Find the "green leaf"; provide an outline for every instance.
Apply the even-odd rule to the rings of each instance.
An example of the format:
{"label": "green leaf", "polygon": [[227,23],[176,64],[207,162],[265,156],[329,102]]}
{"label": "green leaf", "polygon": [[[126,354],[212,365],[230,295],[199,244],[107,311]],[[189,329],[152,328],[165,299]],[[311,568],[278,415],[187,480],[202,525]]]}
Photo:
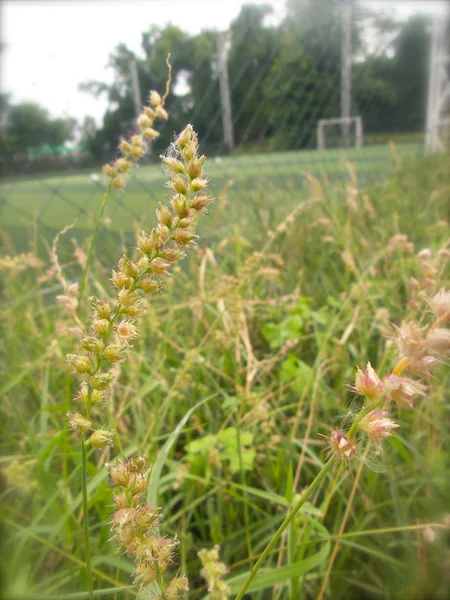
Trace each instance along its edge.
{"label": "green leaf", "polygon": [[[260,569],[252,582],[246,592],[254,592],[287,582],[293,578],[303,575],[321,564],[327,557],[329,550],[329,544],[326,544],[320,551],[310,557],[286,566],[278,568],[272,568]],[[233,594],[237,594],[250,574],[250,570],[244,573],[227,580],[227,582]]]}
{"label": "green leaf", "polygon": [[[295,498],[292,503],[292,504],[284,497],[274,492],[262,490],[248,486],[242,485],[237,483],[233,483],[232,486],[247,493],[268,501],[274,504],[288,508],[295,503]],[[298,514],[305,513],[316,516],[321,516],[322,512],[317,508],[307,502],[306,502],[300,510]]]}
{"label": "green leaf", "polygon": [[55,352],[55,348],[51,347],[49,350],[36,360],[30,363],[27,367],[20,371],[18,375],[10,379],[0,390],[0,396],[3,396],[13,389],[17,385],[29,374],[33,372],[45,359]]}
{"label": "green leaf", "polygon": [[192,414],[196,410],[212,398],[218,394],[214,394],[199,402],[186,413],[158,453],[155,463],[153,465],[149,481],[147,502],[152,506],[157,504],[157,497],[160,478],[162,469],[170,451],[176,440]]}
{"label": "green leaf", "polygon": [[[65,594],[49,595],[45,595],[46,600],[89,600],[89,592],[85,592],[81,592]],[[114,587],[101,590],[96,590],[92,593],[95,598],[109,596],[109,597],[118,592],[134,589],[136,587],[132,585],[126,585],[128,586]],[[4,600],[42,600],[42,594],[33,594],[28,592],[25,594],[11,594],[6,596]]]}
{"label": "green leaf", "polygon": [[217,435],[209,434],[191,442],[185,446],[185,449],[188,454],[207,454],[214,447],[217,442]]}
{"label": "green leaf", "polygon": [[[235,452],[224,452],[219,454],[219,457],[228,460],[230,464],[230,469],[232,473],[237,473],[240,469],[240,462],[239,455]],[[241,455],[242,461],[242,467],[244,471],[248,471],[252,469],[253,465],[256,455],[256,451],[252,449],[242,451]]]}
{"label": "green leaf", "polygon": [[292,387],[292,390],[297,391],[302,391],[305,386],[312,378],[312,374],[313,370],[310,366],[293,355],[291,355],[281,364],[281,380],[284,382],[288,382],[293,380],[297,380]]}
{"label": "green leaf", "polygon": [[129,561],[116,556],[102,555],[97,555],[92,558],[92,566],[101,565],[107,565],[115,568],[130,574],[135,571],[135,565]]}

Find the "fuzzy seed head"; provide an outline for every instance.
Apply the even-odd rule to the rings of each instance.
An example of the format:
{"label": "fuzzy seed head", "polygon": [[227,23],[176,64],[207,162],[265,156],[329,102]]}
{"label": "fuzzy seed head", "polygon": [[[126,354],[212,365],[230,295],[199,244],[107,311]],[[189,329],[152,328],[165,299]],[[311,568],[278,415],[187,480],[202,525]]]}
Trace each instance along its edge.
{"label": "fuzzy seed head", "polygon": [[179,220],[178,227],[180,227],[182,229],[188,229],[192,224],[192,223],[191,219],[187,218],[186,218]]}
{"label": "fuzzy seed head", "polygon": [[130,458],[127,462],[127,466],[128,470],[132,473],[140,473],[144,472],[147,466],[147,461],[145,457],[141,456],[135,456]]}
{"label": "fuzzy seed head", "polygon": [[124,155],[127,156],[131,154],[132,147],[131,144],[124,140],[120,143],[119,148]]}
{"label": "fuzzy seed head", "polygon": [[114,495],[113,499],[115,506],[117,510],[123,510],[121,509],[129,508],[131,504],[132,504],[136,501],[133,499],[130,500],[128,496],[125,492],[120,492],[122,493],[116,494]]}
{"label": "fuzzy seed head", "polygon": [[179,174],[184,174],[185,172],[185,168],[184,163],[174,157],[169,157],[171,156],[166,157],[162,155],[160,157],[168,169],[174,173]]}
{"label": "fuzzy seed head", "polygon": [[107,177],[111,178],[111,179],[115,177],[117,173],[116,169],[111,165],[109,164],[105,164],[103,167],[103,172]]}
{"label": "fuzzy seed head", "polygon": [[360,422],[359,424],[359,428],[367,433],[368,437],[373,441],[388,437],[392,435],[391,430],[399,427],[399,425],[390,419],[387,411],[377,410],[373,410],[366,414]]}
{"label": "fuzzy seed head", "polygon": [[441,323],[450,322],[450,292],[442,288],[430,301],[430,305],[436,319]]}
{"label": "fuzzy seed head", "polygon": [[440,328],[433,328],[428,332],[427,339],[428,346],[431,352],[440,356],[450,356],[450,329]]}
{"label": "fuzzy seed head", "polygon": [[131,147],[130,154],[131,157],[136,161],[137,161],[144,156],[145,152],[142,148]]}
{"label": "fuzzy seed head", "polygon": [[197,178],[193,180],[192,180],[190,184],[190,190],[195,193],[202,191],[208,184],[208,180],[203,178]]}
{"label": "fuzzy seed head", "polygon": [[407,377],[402,377],[394,375],[390,375],[383,379],[383,387],[387,395],[387,399],[394,401],[400,406],[406,406],[411,409],[414,407],[413,400],[417,397],[423,397],[428,387],[417,381]]}
{"label": "fuzzy seed head", "polygon": [[167,120],[168,118],[168,114],[166,110],[161,106],[163,105],[158,105],[155,110],[156,114],[157,117],[163,120]]}
{"label": "fuzzy seed head", "polygon": [[151,127],[147,127],[147,128],[143,130],[143,136],[150,141],[151,141],[156,138],[159,137],[160,133],[158,131]]}
{"label": "fuzzy seed head", "polygon": [[187,577],[177,577],[171,581],[165,592],[165,596],[167,600],[177,600],[185,596],[189,590],[188,581]]}
{"label": "fuzzy seed head", "polygon": [[430,354],[428,341],[423,336],[424,330],[418,327],[413,321],[401,324],[401,327],[396,327],[397,333],[396,343],[397,343],[399,359],[408,358],[408,369],[412,372],[420,373],[421,372],[428,372],[433,363],[432,358]]}
{"label": "fuzzy seed head", "polygon": [[219,600],[226,600],[230,594],[230,590],[227,584],[223,581],[223,577],[228,573],[228,569],[224,563],[219,561],[219,546],[217,545],[209,551],[205,549],[198,552],[202,567],[200,574],[206,580],[209,594],[209,597]]}
{"label": "fuzzy seed head", "polygon": [[[88,386],[86,382],[83,382],[81,385],[77,395],[76,400],[84,404],[88,403],[87,402],[88,396]],[[91,390],[91,405],[95,405],[104,400],[105,396],[103,392],[98,390]]]}
{"label": "fuzzy seed head", "polygon": [[113,284],[116,289],[131,288],[133,282],[133,278],[129,277],[122,272],[113,270],[112,272],[112,276],[111,280]]}
{"label": "fuzzy seed head", "polygon": [[149,98],[149,102],[153,107],[157,107],[161,105],[162,101],[161,97],[157,91],[153,90],[150,93]]}
{"label": "fuzzy seed head", "polygon": [[155,581],[158,574],[156,566],[153,562],[149,561],[145,561],[138,564],[134,572],[135,576],[134,583],[142,588],[149,585]]}
{"label": "fuzzy seed head", "polygon": [[100,429],[95,431],[89,438],[88,442],[93,448],[98,449],[103,449],[113,445],[113,433],[106,430]]}
{"label": "fuzzy seed head", "polygon": [[165,274],[170,266],[170,263],[166,260],[163,258],[160,257],[153,259],[150,264],[152,273],[155,274],[162,275],[160,274]]}
{"label": "fuzzy seed head", "polygon": [[114,165],[114,169],[116,170],[117,173],[127,174],[132,167],[132,162],[127,160],[124,158],[119,158],[115,161]]}
{"label": "fuzzy seed head", "polygon": [[146,478],[141,474],[139,473],[140,474],[135,474],[133,478],[133,481],[129,488],[130,493],[137,495],[141,494],[146,490],[147,486]]}
{"label": "fuzzy seed head", "polygon": [[91,386],[94,390],[103,390],[107,389],[114,379],[113,375],[109,373],[103,373],[101,374],[94,375],[90,377],[89,382]]}
{"label": "fuzzy seed head", "polygon": [[146,293],[150,294],[158,290],[160,286],[158,282],[154,280],[151,276],[146,276],[139,281],[139,285],[140,289],[142,289],[144,293]]}
{"label": "fuzzy seed head", "polygon": [[122,307],[122,313],[127,315],[130,317],[135,318],[145,313],[145,305],[143,301],[140,300],[128,306],[124,307]]}
{"label": "fuzzy seed head", "polygon": [[111,305],[104,301],[100,299],[93,296],[90,299],[93,305],[93,308],[97,317],[101,319],[109,319],[111,311]]}
{"label": "fuzzy seed head", "polygon": [[152,126],[153,122],[144,112],[138,117],[137,122],[138,126],[141,131],[145,130],[147,128]]}
{"label": "fuzzy seed head", "polygon": [[357,449],[357,442],[349,439],[345,436],[343,432],[338,430],[333,430],[328,439],[329,441],[330,453],[334,453],[339,460],[348,461],[356,455]]}
{"label": "fuzzy seed head", "polygon": [[66,416],[67,416],[68,421],[70,429],[77,434],[84,434],[92,429],[92,425],[91,421],[82,416],[81,414],[68,412]]}
{"label": "fuzzy seed head", "polygon": [[421,260],[431,260],[433,256],[433,253],[431,249],[430,248],[426,248],[418,252],[417,257]]}
{"label": "fuzzy seed head", "polygon": [[114,344],[109,344],[103,351],[103,358],[107,360],[112,363],[117,362],[123,359],[123,349],[120,345]]}
{"label": "fuzzy seed head", "polygon": [[191,243],[197,236],[193,234],[188,230],[184,229],[177,229],[175,233],[175,241],[181,246],[185,246]]}
{"label": "fuzzy seed head", "polygon": [[205,156],[203,155],[199,157],[194,157],[187,163],[186,171],[190,178],[194,180],[202,175],[203,169],[203,165],[205,160]]}
{"label": "fuzzy seed head", "polygon": [[181,132],[176,140],[176,143],[181,150],[185,148],[186,146],[192,142],[192,136],[193,130],[191,125],[187,125]]}
{"label": "fuzzy seed head", "polygon": [[374,398],[380,395],[381,389],[380,385],[381,381],[369,361],[364,372],[358,367],[355,379],[355,384],[353,389],[359,394],[366,396],[370,398]]}
{"label": "fuzzy seed head", "polygon": [[412,277],[411,277],[409,281],[409,286],[411,290],[416,291],[420,290],[421,286],[420,287],[420,282],[416,279]]}
{"label": "fuzzy seed head", "polygon": [[159,222],[170,229],[172,225],[173,219],[172,214],[170,210],[167,206],[163,205],[165,206],[160,206],[156,211],[156,215]]}
{"label": "fuzzy seed head", "polygon": [[81,339],[80,343],[80,347],[87,352],[91,352],[97,354],[101,352],[104,346],[104,344],[102,340],[98,338],[92,336],[88,336]]}
{"label": "fuzzy seed head", "polygon": [[[107,465],[113,484],[119,487],[127,488],[129,484],[129,473],[127,469],[123,463],[119,463],[117,467],[114,467],[110,465]],[[115,498],[117,499],[118,497],[116,494]]]}
{"label": "fuzzy seed head", "polygon": [[119,337],[126,340],[132,339],[138,337],[138,330],[136,326],[130,322],[125,320],[119,323],[116,327],[116,331]]}
{"label": "fuzzy seed head", "polygon": [[198,212],[202,211],[212,202],[212,198],[211,198],[207,196],[196,196],[191,200],[189,204],[191,208]]}
{"label": "fuzzy seed head", "polygon": [[118,266],[125,276],[129,277],[133,279],[139,274],[139,269],[138,265],[128,258],[128,257],[124,256],[119,260]]}
{"label": "fuzzy seed head", "polygon": [[167,248],[164,252],[163,256],[168,262],[173,263],[182,258],[185,256],[184,252],[177,248]]}
{"label": "fuzzy seed head", "polygon": [[92,322],[92,327],[94,331],[100,335],[102,335],[106,334],[109,330],[110,324],[108,320],[106,319],[94,319]]}
{"label": "fuzzy seed head", "polygon": [[91,366],[89,358],[87,356],[74,354],[67,354],[66,357],[68,363],[75,373],[81,374],[89,372]]}
{"label": "fuzzy seed head", "polygon": [[144,254],[149,254],[153,251],[155,247],[153,241],[149,235],[142,231],[141,233],[136,236],[137,244],[138,249]]}
{"label": "fuzzy seed head", "polygon": [[117,177],[112,178],[111,181],[111,186],[116,189],[122,190],[125,188],[126,182],[124,178],[116,176]]}
{"label": "fuzzy seed head", "polygon": [[143,109],[144,114],[153,122],[156,116],[156,114],[154,110],[151,107],[145,106]]}
{"label": "fuzzy seed head", "polygon": [[188,191],[188,186],[185,178],[179,175],[175,175],[169,180],[168,185],[174,192],[178,194],[187,195]]}
{"label": "fuzzy seed head", "polygon": [[118,293],[118,299],[120,304],[124,307],[128,307],[135,304],[138,299],[138,296],[136,292],[133,292],[128,289],[121,289]]}
{"label": "fuzzy seed head", "polygon": [[187,205],[186,198],[180,195],[176,195],[172,200],[172,205],[175,212],[180,219],[185,218],[189,216],[189,209]]}

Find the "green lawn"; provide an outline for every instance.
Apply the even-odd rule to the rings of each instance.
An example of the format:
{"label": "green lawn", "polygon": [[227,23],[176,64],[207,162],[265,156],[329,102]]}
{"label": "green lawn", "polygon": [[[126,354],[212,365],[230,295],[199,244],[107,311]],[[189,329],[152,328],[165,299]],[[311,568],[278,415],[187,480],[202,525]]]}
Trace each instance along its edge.
{"label": "green lawn", "polygon": [[[271,185],[278,189],[293,184],[298,188],[306,173],[327,174],[330,178],[341,177],[346,174],[346,162],[350,161],[356,165],[361,184],[376,179],[391,172],[393,164],[388,145],[377,145],[358,150],[296,151],[236,156],[207,161],[207,172],[213,183],[213,194],[218,195],[227,181],[232,180],[233,199],[240,198],[249,191]],[[0,184],[0,216],[2,224],[13,240],[19,240],[30,226],[36,221],[42,236],[49,237],[76,218],[78,230],[89,230],[99,210],[104,186],[103,175],[97,183],[91,177],[91,171],[76,175],[60,174],[42,178],[9,180]],[[137,169],[125,193],[115,193],[105,213],[111,220],[111,229],[130,231],[134,221],[145,221],[153,212],[156,203],[161,199],[165,175],[159,163]],[[405,144],[397,146],[396,151],[400,157],[420,152],[420,144]]]}

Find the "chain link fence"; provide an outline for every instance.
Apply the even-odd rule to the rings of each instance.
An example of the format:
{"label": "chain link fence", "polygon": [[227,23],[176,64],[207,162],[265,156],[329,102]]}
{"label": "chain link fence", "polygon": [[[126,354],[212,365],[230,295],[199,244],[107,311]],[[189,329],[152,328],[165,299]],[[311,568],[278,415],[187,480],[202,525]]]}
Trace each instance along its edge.
{"label": "chain link fence", "polygon": [[362,184],[387,176],[392,170],[391,141],[395,141],[395,152],[401,156],[423,152],[429,76],[431,36],[430,18],[420,15],[401,24],[364,4],[345,0],[325,0],[321,2],[289,0],[283,13],[275,14],[264,5],[246,5],[226,33],[207,32],[191,37],[171,27],[142,36],[146,59],[141,59],[123,47],[115,52],[116,88],[122,90],[118,108],[108,110],[103,130],[115,119],[116,131],[97,153],[94,141],[102,136],[96,133],[91,137],[91,153],[83,151],[57,158],[2,155],[2,179],[0,183],[0,211],[2,226],[17,248],[26,248],[32,230],[38,229],[40,238],[50,241],[56,232],[75,219],[80,236],[92,230],[102,199],[104,183],[99,165],[113,158],[116,141],[134,130],[133,115],[146,99],[147,89],[165,78],[165,56],[169,47],[174,71],[172,93],[167,106],[172,119],[162,128],[160,140],[147,164],[135,172],[126,192],[112,195],[101,231],[131,231],[134,223],[145,221],[161,198],[164,175],[159,166],[158,155],[171,136],[188,121],[198,130],[201,148],[208,156],[208,174],[214,183],[216,195],[228,184],[231,198],[245,198],[245,193],[258,187],[265,191],[289,185],[299,189],[308,173],[334,179],[347,177],[346,162],[354,163]]}

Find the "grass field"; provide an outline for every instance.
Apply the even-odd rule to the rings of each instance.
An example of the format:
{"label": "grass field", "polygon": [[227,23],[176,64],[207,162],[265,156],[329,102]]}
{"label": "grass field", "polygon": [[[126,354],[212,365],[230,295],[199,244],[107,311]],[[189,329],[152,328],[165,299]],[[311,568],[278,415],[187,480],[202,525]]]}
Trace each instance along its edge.
{"label": "grass field", "polygon": [[[216,200],[208,214],[202,215],[196,247],[174,268],[163,292],[154,295],[137,323],[140,331],[124,362],[115,366],[118,379],[110,398],[93,408],[96,423],[116,431],[114,448],[87,452],[86,530],[83,529],[82,456],[79,439],[69,431],[66,413],[85,409],[75,398],[79,384],[68,370],[66,354],[78,351],[76,316],[55,299],[63,286],[44,246],[39,261],[23,255],[0,260],[0,382],[2,583],[6,600],[88,600],[84,536],[90,541],[94,595],[109,600],[148,600],[155,597],[132,586],[133,556],[118,552],[111,539],[112,489],[105,463],[140,453],[154,465],[147,498],[163,508],[162,533],[180,541],[169,575],[186,574],[189,579],[189,600],[209,599],[198,552],[218,545],[230,592],[213,598],[235,598],[250,571],[297,499],[326,466],[326,437],[335,428],[347,431],[365,399],[354,391],[356,367],[370,362],[381,377],[390,375],[398,360],[395,326],[405,321],[432,323],[429,298],[449,284],[450,156],[409,157],[418,147],[404,146],[392,161],[385,146],[347,153],[355,168],[346,165],[339,152],[244,156],[205,163]],[[359,443],[354,458],[331,466],[266,558],[245,600],[447,600],[449,587],[448,544],[450,494],[448,471],[450,451],[447,427],[450,405],[449,348],[443,344],[440,364],[421,379],[428,390],[409,409],[392,401],[385,408],[400,427],[382,443],[381,453],[358,431]],[[83,206],[87,213],[77,223],[82,253],[70,243],[71,231],[58,240],[61,273],[72,283],[80,280],[102,190],[86,174],[2,183],[2,240],[12,257],[19,232],[22,245],[36,254],[39,241],[71,222]],[[168,193],[160,167],[143,167],[125,195],[116,195],[109,206],[110,228],[104,228],[90,262],[78,320],[91,331],[89,295],[112,299],[111,272],[123,252],[132,252],[133,210],[147,230],[154,225],[154,206]],[[24,210],[48,224],[33,227]]]}
{"label": "grass field", "polygon": [[[360,149],[342,150],[287,152],[226,157],[208,163],[208,174],[213,184],[214,193],[218,194],[227,182],[233,185],[232,197],[237,201],[251,191],[267,186],[299,189],[307,173],[318,175],[326,174],[330,179],[346,177],[348,160],[357,167],[361,183],[379,179],[392,171],[393,163],[388,146],[379,145]],[[104,185],[104,177],[100,182],[92,181],[91,173],[75,174],[66,173],[55,176],[32,179],[26,178],[0,183],[0,214],[3,227],[11,231],[11,236],[23,245],[23,227],[28,227],[37,221],[42,235],[49,237],[77,218],[77,229],[89,231],[100,207]],[[160,164],[139,168],[125,193],[116,193],[110,203],[105,216],[111,218],[111,229],[130,231],[134,221],[145,222],[153,213],[155,206],[162,198],[165,177]],[[395,151],[400,158],[420,152],[420,144],[404,144],[396,147]]]}

